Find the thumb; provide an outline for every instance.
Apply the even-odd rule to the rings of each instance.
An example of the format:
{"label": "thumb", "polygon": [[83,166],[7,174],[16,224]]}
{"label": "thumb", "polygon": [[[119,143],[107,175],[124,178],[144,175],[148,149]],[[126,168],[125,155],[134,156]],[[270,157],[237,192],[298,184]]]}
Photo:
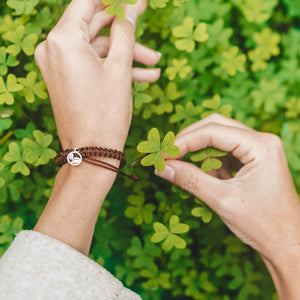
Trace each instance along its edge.
{"label": "thumb", "polygon": [[127,5],[125,13],[125,18],[122,20],[115,18],[112,25],[111,29],[110,44],[110,49],[106,60],[113,62],[112,63],[117,66],[120,71],[122,70],[126,72],[132,67],[133,53],[135,41],[135,30],[138,14],[138,5]]}
{"label": "thumb", "polygon": [[217,210],[217,206],[219,201],[224,197],[224,193],[227,185],[222,181],[202,171],[201,169],[190,163],[184,162],[180,160],[166,160],[166,167],[164,172],[159,172],[155,170],[156,175],[169,181],[180,187],[203,201],[210,207],[214,210]]}

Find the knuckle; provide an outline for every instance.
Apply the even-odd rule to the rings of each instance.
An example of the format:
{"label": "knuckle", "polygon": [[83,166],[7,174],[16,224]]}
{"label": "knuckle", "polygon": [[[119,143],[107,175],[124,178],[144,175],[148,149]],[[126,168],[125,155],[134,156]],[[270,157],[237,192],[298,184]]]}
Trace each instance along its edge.
{"label": "knuckle", "polygon": [[38,45],[35,50],[34,55],[35,60],[38,65],[41,65],[42,61],[45,56],[46,52],[45,45],[46,42],[44,41]]}
{"label": "knuckle", "polygon": [[55,28],[49,33],[46,40],[47,44],[47,48],[50,50],[55,49],[62,46],[65,42],[65,38],[60,30]]}
{"label": "knuckle", "polygon": [[263,148],[265,149],[264,154],[269,157],[272,156],[272,152],[275,156],[277,152],[278,153],[284,152],[283,147],[282,141],[279,136],[269,133],[262,133],[261,136],[261,143],[266,146]]}
{"label": "knuckle", "polygon": [[214,113],[210,115],[205,118],[206,119],[211,122],[217,122],[225,118],[224,117],[224,116],[220,114],[216,113]]}

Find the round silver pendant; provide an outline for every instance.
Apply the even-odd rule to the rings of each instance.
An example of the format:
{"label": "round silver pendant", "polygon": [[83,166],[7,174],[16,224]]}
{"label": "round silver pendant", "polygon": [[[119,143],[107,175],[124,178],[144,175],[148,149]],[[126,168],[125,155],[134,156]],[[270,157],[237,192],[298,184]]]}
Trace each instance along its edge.
{"label": "round silver pendant", "polygon": [[67,156],[67,160],[69,164],[75,166],[79,165],[82,161],[82,156],[79,151],[77,147],[73,150],[75,151],[70,152]]}

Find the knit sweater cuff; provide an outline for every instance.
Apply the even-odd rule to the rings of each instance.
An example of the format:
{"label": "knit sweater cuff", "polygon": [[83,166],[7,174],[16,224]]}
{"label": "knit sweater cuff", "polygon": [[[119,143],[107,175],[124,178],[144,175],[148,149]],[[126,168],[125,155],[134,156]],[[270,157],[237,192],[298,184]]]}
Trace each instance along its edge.
{"label": "knit sweater cuff", "polygon": [[49,236],[35,231],[27,230],[19,232],[11,245],[0,260],[0,289],[1,299],[5,300],[16,299],[43,299],[47,300],[60,299],[70,299],[91,300],[95,299],[110,300],[142,300],[139,296],[130,290],[124,287],[120,281],[104,268],[75,249],[64,243]]}

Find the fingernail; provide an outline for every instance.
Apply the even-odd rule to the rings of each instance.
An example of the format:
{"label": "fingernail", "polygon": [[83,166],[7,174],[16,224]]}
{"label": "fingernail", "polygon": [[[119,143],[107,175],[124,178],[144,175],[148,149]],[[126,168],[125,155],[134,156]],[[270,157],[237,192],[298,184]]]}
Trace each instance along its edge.
{"label": "fingernail", "polygon": [[175,174],[175,170],[169,166],[166,165],[164,172],[159,172],[159,171],[155,169],[154,173],[158,176],[167,180],[171,182],[173,182]]}
{"label": "fingernail", "polygon": [[161,52],[157,52],[159,57],[160,60],[162,56],[162,53]]}
{"label": "fingernail", "polygon": [[131,6],[127,6],[125,13],[125,19],[126,19],[135,27],[136,25],[138,13],[137,15],[137,9],[136,5],[129,5]]}

